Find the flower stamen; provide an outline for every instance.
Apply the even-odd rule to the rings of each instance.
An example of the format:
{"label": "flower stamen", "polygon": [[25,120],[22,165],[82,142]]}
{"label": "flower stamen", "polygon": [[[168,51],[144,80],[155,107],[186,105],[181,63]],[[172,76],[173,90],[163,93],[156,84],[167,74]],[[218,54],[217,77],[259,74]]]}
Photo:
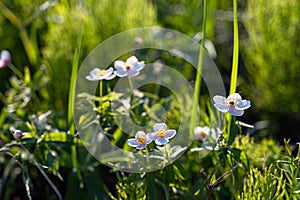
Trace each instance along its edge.
{"label": "flower stamen", "polygon": [[104,76],[106,74],[106,70],[99,70],[101,71],[97,71],[96,74],[98,76]]}
{"label": "flower stamen", "polygon": [[160,130],[156,133],[158,137],[159,137],[163,138],[166,134],[166,130],[160,129],[162,130]]}
{"label": "flower stamen", "polygon": [[124,68],[123,66],[124,71],[130,71],[133,67],[134,66],[130,63],[125,63]]}
{"label": "flower stamen", "polygon": [[206,134],[204,131],[202,131],[199,133],[197,134],[202,138],[206,138],[207,135]]}
{"label": "flower stamen", "polygon": [[230,100],[229,102],[228,100],[228,105],[230,106],[234,106],[235,105],[235,101],[234,100]]}
{"label": "flower stamen", "polygon": [[140,136],[137,138],[137,142],[140,144],[144,144],[146,141],[146,137]]}

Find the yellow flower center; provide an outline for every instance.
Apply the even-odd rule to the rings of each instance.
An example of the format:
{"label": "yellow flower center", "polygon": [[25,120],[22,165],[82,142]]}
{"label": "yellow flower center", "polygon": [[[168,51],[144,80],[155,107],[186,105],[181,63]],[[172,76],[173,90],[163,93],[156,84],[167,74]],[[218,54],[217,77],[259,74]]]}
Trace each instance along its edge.
{"label": "yellow flower center", "polygon": [[137,138],[137,142],[140,144],[144,144],[146,142],[146,138],[142,136],[140,136]]}
{"label": "yellow flower center", "polygon": [[202,131],[198,133],[198,136],[202,138],[206,138],[207,134],[206,136],[205,132]]}
{"label": "yellow flower center", "polygon": [[106,74],[106,70],[100,70],[102,71],[97,71],[96,74],[98,76],[104,76]]}
{"label": "yellow flower center", "polygon": [[166,135],[166,131],[161,129],[162,130],[160,130],[156,133],[158,137],[164,137]]}

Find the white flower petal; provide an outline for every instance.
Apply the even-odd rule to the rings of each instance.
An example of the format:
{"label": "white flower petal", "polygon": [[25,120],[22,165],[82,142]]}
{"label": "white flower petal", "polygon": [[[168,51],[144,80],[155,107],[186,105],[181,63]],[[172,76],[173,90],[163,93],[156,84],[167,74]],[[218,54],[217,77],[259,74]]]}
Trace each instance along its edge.
{"label": "white flower petal", "polygon": [[93,74],[90,74],[85,77],[85,78],[90,81],[99,81],[100,79],[100,77]]}
{"label": "white flower petal", "polygon": [[249,108],[251,106],[251,102],[248,100],[243,100],[241,101],[234,107],[238,110],[243,110]]}
{"label": "white flower petal", "polygon": [[167,129],[167,125],[164,123],[157,123],[153,126],[155,127],[153,128],[155,132],[159,131],[160,130],[166,130]]}
{"label": "white flower petal", "polygon": [[241,101],[242,99],[242,98],[239,93],[232,93],[234,94],[230,94],[227,98],[227,101],[234,100],[237,102]]}
{"label": "white flower petal", "polygon": [[243,110],[238,110],[233,107],[229,107],[229,110],[228,111],[231,115],[236,116],[241,116],[245,113],[244,112]]}
{"label": "white flower petal", "polygon": [[146,139],[145,145],[146,143],[147,145],[151,143],[153,141],[147,134]]}
{"label": "white flower petal", "polygon": [[135,64],[132,70],[139,71],[143,69],[145,65],[144,62],[145,61],[140,61],[142,62],[137,62],[139,63]]}
{"label": "white flower petal", "polygon": [[115,74],[111,74],[111,75],[105,78],[105,80],[111,80],[117,76]]}
{"label": "white flower petal", "polygon": [[139,145],[136,140],[137,139],[128,139],[127,143],[128,143],[129,146],[136,147]]}
{"label": "white flower petal", "polygon": [[106,74],[111,75],[113,72],[113,68],[111,66],[110,68],[106,70]]}
{"label": "white flower petal", "polygon": [[130,63],[134,65],[137,63],[138,63],[138,59],[134,56],[129,57],[126,61],[126,63]]}
{"label": "white flower petal", "polygon": [[170,139],[172,138],[176,135],[176,131],[172,129],[168,130],[167,129],[166,134],[164,138],[166,139]]}
{"label": "white flower petal", "polygon": [[163,138],[159,138],[155,140],[155,143],[158,145],[163,145],[168,143],[170,141],[167,139]]}
{"label": "white flower petal", "polygon": [[146,136],[145,132],[141,131],[137,131],[137,132],[135,136],[136,140],[138,137],[146,137]]}
{"label": "white flower petal", "polygon": [[222,112],[228,112],[229,108],[228,105],[224,104],[215,103],[214,105],[216,109],[217,109]]}
{"label": "white flower petal", "polygon": [[99,73],[101,70],[97,68],[95,68],[89,73],[95,75],[97,74],[98,71]]}
{"label": "white flower petal", "polygon": [[113,73],[119,77],[124,77],[128,75],[129,74],[125,71],[119,70],[118,70]]}
{"label": "white flower petal", "polygon": [[213,97],[214,104],[215,103],[222,104],[226,104],[226,98],[222,96],[217,95]]}
{"label": "white flower petal", "polygon": [[11,56],[9,52],[10,51],[4,50],[2,50],[1,53],[1,60],[5,62],[5,63],[9,63],[11,60]]}
{"label": "white flower petal", "polygon": [[198,127],[194,128],[195,139],[198,140],[200,140],[205,141],[210,132],[210,128],[207,126],[203,127]]}
{"label": "white flower petal", "polygon": [[157,132],[151,132],[153,133],[148,133],[148,137],[152,140],[156,140],[158,137],[156,133]]}
{"label": "white flower petal", "polygon": [[123,71],[123,67],[125,64],[123,61],[119,60],[118,60],[114,62],[114,68],[117,70]]}

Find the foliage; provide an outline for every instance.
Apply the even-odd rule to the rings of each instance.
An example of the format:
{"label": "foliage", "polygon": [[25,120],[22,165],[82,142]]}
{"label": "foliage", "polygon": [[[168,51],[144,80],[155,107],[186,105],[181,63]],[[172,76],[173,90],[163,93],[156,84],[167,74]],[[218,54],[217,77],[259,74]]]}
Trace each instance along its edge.
{"label": "foliage", "polygon": [[[2,82],[0,90],[1,103],[0,124],[0,199],[26,199],[133,199],[295,199],[300,199],[299,167],[300,145],[285,141],[284,147],[271,137],[253,137],[252,125],[241,122],[239,118],[213,110],[212,100],[201,81],[199,72],[195,72],[191,64],[170,53],[154,49],[139,49],[119,57],[124,57],[133,54],[149,63],[164,63],[182,74],[185,79],[193,82],[196,78],[197,91],[195,95],[199,101],[201,113],[194,109],[195,119],[200,116],[200,122],[192,126],[206,126],[209,132],[198,140],[193,139],[191,145],[183,147],[172,142],[179,138],[178,134],[166,145],[157,145],[152,142],[142,150],[137,150],[128,145],[129,134],[121,128],[127,128],[132,136],[134,133],[125,121],[120,125],[117,120],[127,118],[153,132],[152,123],[166,123],[170,129],[178,130],[191,124],[181,124],[181,118],[190,119],[189,112],[182,112],[181,106],[188,108],[199,105],[185,93],[179,100],[169,88],[155,84],[149,84],[140,88],[132,89],[131,77],[127,77],[132,94],[111,91],[116,81],[106,82],[101,80],[96,94],[82,93],[75,97],[74,90],[78,66],[86,55],[99,43],[113,35],[131,28],[153,26],[158,24],[192,35],[203,30],[202,37],[196,34],[195,40],[208,38],[217,43],[220,42],[220,30],[226,33],[231,31],[231,19],[223,19],[231,5],[228,1],[203,1],[155,0],[149,1],[131,0],[127,1],[91,0],[84,1],[76,0],[21,1],[5,0],[0,2],[0,31],[1,47],[10,50],[13,62],[0,72]],[[247,13],[244,23],[249,35],[248,39],[244,41],[244,54],[249,77],[243,80],[252,83],[245,91],[253,103],[257,112],[274,112],[287,115],[298,111],[297,81],[299,69],[297,60],[299,41],[296,35],[298,29],[299,3],[294,0],[288,2],[261,0],[249,0],[247,6]],[[131,156],[132,165],[140,158],[146,158],[151,153],[159,160],[156,171],[137,173],[122,172],[122,168],[111,169],[104,165],[126,160],[127,156],[108,156],[100,162],[87,147],[96,143],[95,151],[101,149],[99,135],[107,138],[110,143],[130,154],[135,152],[138,156]],[[231,85],[231,92],[241,88],[235,88],[238,69],[237,0],[234,0],[234,61]],[[224,68],[230,66],[232,52],[223,49],[228,43],[219,45],[217,62]],[[76,131],[73,125],[73,108],[80,110],[78,124],[95,136],[88,141],[84,140],[80,128]],[[184,139],[194,137],[194,133],[188,133],[181,135]],[[221,104],[229,108],[236,100]],[[232,42],[230,34],[224,37],[227,42]],[[207,48],[206,41],[202,40],[202,47]],[[95,130],[95,124],[104,128]],[[201,12],[207,4],[207,12]],[[259,119],[266,114],[254,116]],[[246,117],[241,120],[254,120]],[[199,59],[199,66],[204,61]],[[202,30],[198,30],[202,23]]]}
{"label": "foliage", "polygon": [[261,173],[257,168],[251,167],[249,174],[244,185],[243,191],[239,195],[237,199],[249,200],[252,199],[299,199],[299,190],[300,186],[299,181],[299,148],[297,157],[295,157],[291,154],[291,150],[289,146],[288,142],[285,143],[286,155],[286,160],[278,160],[276,164],[272,164],[268,167],[264,167]]}
{"label": "foliage", "polygon": [[[70,78],[72,62],[72,56],[75,50],[76,44],[75,42],[78,37],[79,30],[82,30],[82,38],[80,52],[80,57],[79,64],[83,59],[95,46],[109,37],[126,30],[138,27],[156,26],[155,8],[146,1],[134,0],[125,1],[117,0],[113,4],[108,0],[90,0],[88,1],[72,1],[68,2],[64,1],[57,3],[47,14],[47,33],[43,35],[44,44],[41,51],[43,55],[50,74],[55,79],[48,88],[51,90],[51,98],[56,100],[55,105],[56,109],[63,109],[66,105],[69,87],[68,84]],[[65,42],[57,42],[57,38]],[[113,48],[119,48],[116,46]]]}
{"label": "foliage", "polygon": [[300,51],[298,47],[300,43],[299,37],[300,25],[299,27],[300,5],[299,1],[295,0],[288,1],[250,0],[247,5],[247,11],[244,15],[244,24],[249,36],[245,40],[244,38],[242,47],[246,64],[247,74],[246,80],[250,83],[248,87],[244,84],[248,96],[252,98],[259,98],[259,100],[254,102],[255,107],[258,107],[263,116],[277,121],[272,125],[279,126],[279,130],[274,129],[273,132],[280,132],[280,134],[285,134],[286,130],[292,131],[295,139],[299,139],[296,129],[286,129],[286,124],[290,122],[292,124],[299,119],[299,95],[298,90],[299,86],[300,62],[298,58]]}

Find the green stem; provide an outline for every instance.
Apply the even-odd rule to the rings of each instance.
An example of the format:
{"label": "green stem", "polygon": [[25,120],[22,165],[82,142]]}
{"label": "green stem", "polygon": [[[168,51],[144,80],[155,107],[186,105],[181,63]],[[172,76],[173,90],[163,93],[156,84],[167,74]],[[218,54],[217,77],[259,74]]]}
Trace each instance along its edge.
{"label": "green stem", "polygon": [[238,24],[237,7],[237,0],[233,0],[234,19],[233,26],[234,41],[233,48],[233,53],[232,70],[230,88],[230,94],[235,93],[236,91],[237,80],[238,68],[238,59],[239,43],[238,28]]}
{"label": "green stem", "polygon": [[[74,54],[72,65],[72,70],[70,84],[69,96],[68,111],[68,119],[70,135],[74,136],[75,134],[75,128],[73,116],[74,116],[74,103],[76,86],[77,74],[79,63],[80,54],[81,48],[82,26],[81,25],[81,27],[78,39],[76,48]],[[78,171],[77,154],[76,146],[72,144],[71,149],[71,153],[73,169],[73,172],[77,173],[77,176],[79,180],[83,180],[82,179],[79,169]]]}
{"label": "green stem", "polygon": [[103,109],[102,104],[103,90],[103,80],[100,80],[99,87],[99,92],[100,102],[99,100],[100,104],[100,111],[102,115],[102,107]]}
{"label": "green stem", "polygon": [[192,116],[190,126],[191,133],[197,124],[198,108],[198,103],[200,95],[201,83],[201,79],[203,64],[204,44],[206,37],[206,27],[207,9],[207,0],[204,0],[203,9],[203,13],[202,32],[203,36],[200,44],[199,55],[199,57],[197,67],[197,72],[195,86],[193,107],[192,112]]}
{"label": "green stem", "polygon": [[129,85],[131,93],[132,91],[133,93],[133,86],[131,78],[128,76]]}
{"label": "green stem", "polygon": [[58,189],[57,188],[50,179],[44,171],[40,166],[38,162],[34,159],[33,155],[28,151],[22,143],[19,143],[19,144],[23,150],[27,153],[28,156],[34,164],[38,169],[43,176],[54,191],[58,197],[59,200],[62,200],[62,197]]}
{"label": "green stem", "polygon": [[24,80],[24,78],[22,74],[13,64],[9,63],[8,66],[13,72],[13,73],[17,75],[17,77],[18,77],[22,80]]}
{"label": "green stem", "polygon": [[[237,81],[238,67],[238,57],[239,45],[238,26],[237,6],[237,0],[233,0],[234,19],[233,26],[234,40],[233,47],[233,51],[232,70],[231,77],[230,90],[230,94],[232,94],[236,92]],[[226,116],[228,127],[228,132],[230,135],[231,125],[231,117],[233,117],[229,114],[227,114],[227,118]],[[230,136],[227,137],[230,138]]]}

